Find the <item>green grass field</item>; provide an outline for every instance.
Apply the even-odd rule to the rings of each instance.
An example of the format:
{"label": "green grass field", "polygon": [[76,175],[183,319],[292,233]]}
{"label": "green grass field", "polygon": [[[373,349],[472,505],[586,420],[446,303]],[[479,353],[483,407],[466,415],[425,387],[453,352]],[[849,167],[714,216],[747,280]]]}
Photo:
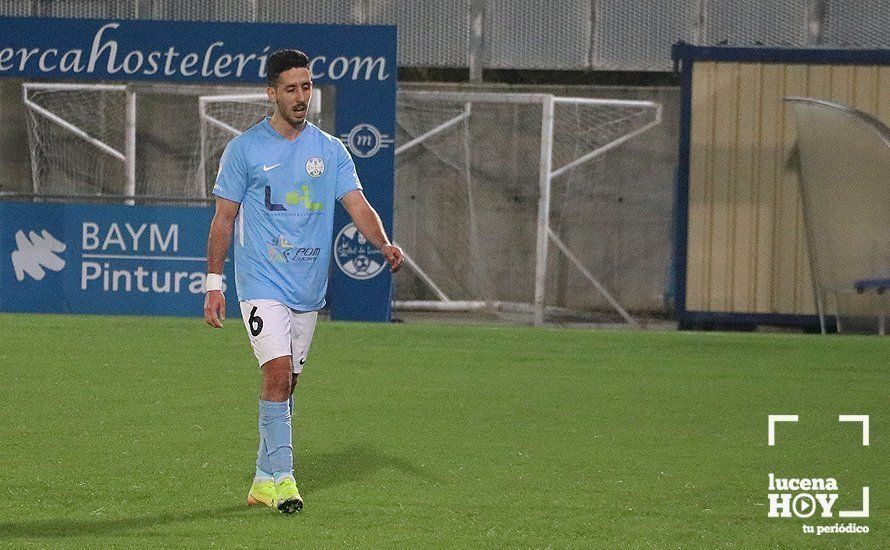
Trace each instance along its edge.
{"label": "green grass field", "polygon": [[[890,338],[792,335],[558,330],[500,327],[321,323],[300,385],[294,422],[297,479],[307,503],[302,513],[290,517],[244,505],[256,453],[258,371],[240,320],[229,320],[224,331],[213,331],[197,319],[1,315],[0,320],[0,419],[0,544],[15,547],[123,548],[146,547],[529,547],[624,548],[887,547],[890,536]],[[836,477],[840,486],[839,509],[859,509],[862,485],[871,487],[871,518],[851,520],[767,519],[767,473],[790,477]],[[802,525],[845,521],[868,525],[870,534],[804,535]],[[800,414],[800,423],[780,426],[777,447],[767,447],[767,414]],[[870,414],[872,445],[863,448],[858,424],[838,424],[837,414]]]}

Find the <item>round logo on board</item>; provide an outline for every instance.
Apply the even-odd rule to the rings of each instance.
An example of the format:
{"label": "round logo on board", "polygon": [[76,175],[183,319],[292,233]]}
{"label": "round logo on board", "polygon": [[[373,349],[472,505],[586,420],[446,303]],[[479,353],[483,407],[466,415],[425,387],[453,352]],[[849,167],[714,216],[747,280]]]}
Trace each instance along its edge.
{"label": "round logo on board", "polygon": [[342,228],[337,235],[334,246],[334,255],[337,266],[348,276],[354,279],[361,280],[370,279],[382,272],[386,265],[385,259],[380,251],[364,238],[353,223],[349,223]]}
{"label": "round logo on board", "polygon": [[368,124],[359,124],[352,129],[348,135],[347,140],[347,144],[354,155],[363,158],[368,158],[373,156],[380,150],[383,145],[382,136],[380,132],[375,126]]}
{"label": "round logo on board", "polygon": [[319,177],[324,173],[325,167],[323,159],[320,157],[312,157],[307,160],[305,168],[306,168],[306,172],[310,177],[315,178]]}

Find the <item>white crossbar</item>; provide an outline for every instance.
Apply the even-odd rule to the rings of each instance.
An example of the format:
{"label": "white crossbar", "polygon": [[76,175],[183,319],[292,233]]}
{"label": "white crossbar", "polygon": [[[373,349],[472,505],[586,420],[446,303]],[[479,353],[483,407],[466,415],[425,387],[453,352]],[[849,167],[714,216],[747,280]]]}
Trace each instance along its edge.
{"label": "white crossbar", "polygon": [[23,102],[29,109],[53,122],[58,125],[112,156],[122,161],[126,161],[126,155],[100,140],[90,135],[83,130],[65,120],[57,115],[28,99],[26,93]]}

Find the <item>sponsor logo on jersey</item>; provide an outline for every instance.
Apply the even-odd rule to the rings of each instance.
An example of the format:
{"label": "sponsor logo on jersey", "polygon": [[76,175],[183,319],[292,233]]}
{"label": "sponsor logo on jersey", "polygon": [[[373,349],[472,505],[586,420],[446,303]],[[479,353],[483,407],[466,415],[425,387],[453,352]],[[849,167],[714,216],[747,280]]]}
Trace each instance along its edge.
{"label": "sponsor logo on jersey", "polygon": [[[323,212],[324,204],[320,202],[312,202],[311,186],[307,185],[300,185],[297,190],[286,193],[285,198],[285,203],[294,206],[301,206],[306,210],[310,212]],[[267,185],[264,189],[264,199],[266,209],[271,212],[281,212],[289,210],[282,204],[274,202],[272,194],[272,187]]]}
{"label": "sponsor logo on jersey", "polygon": [[11,259],[17,281],[23,281],[26,274],[35,280],[40,281],[46,276],[46,270],[57,272],[64,268],[65,262],[58,254],[65,251],[66,245],[58,240],[47,230],[42,230],[40,235],[31,230],[26,237],[24,231],[20,230],[15,234],[17,250],[12,252]]}
{"label": "sponsor logo on jersey", "polygon": [[346,275],[354,279],[363,280],[373,278],[381,272],[386,265],[385,260],[381,252],[369,242],[365,238],[357,229],[353,223],[349,223],[342,228],[336,237],[334,253],[337,265]]}
{"label": "sponsor logo on jersey", "polygon": [[319,258],[321,248],[317,247],[297,247],[291,243],[281,234],[276,240],[268,243],[267,250],[269,260],[275,263],[308,262],[314,262]]}
{"label": "sponsor logo on jersey", "polygon": [[381,133],[378,128],[370,124],[363,123],[356,125],[348,134],[340,135],[341,139],[355,156],[362,158],[374,157],[382,148],[387,148],[394,143],[393,138],[386,134]]}

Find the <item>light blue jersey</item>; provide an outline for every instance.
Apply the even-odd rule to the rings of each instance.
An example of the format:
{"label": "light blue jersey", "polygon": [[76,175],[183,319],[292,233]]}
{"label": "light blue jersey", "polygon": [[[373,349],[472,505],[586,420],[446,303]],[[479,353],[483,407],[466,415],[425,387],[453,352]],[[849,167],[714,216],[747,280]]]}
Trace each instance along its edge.
{"label": "light blue jersey", "polygon": [[236,288],[239,300],[272,299],[299,311],[314,311],[324,307],[332,247],[332,238],[335,204],[348,192],[362,188],[351,156],[340,141],[309,123],[294,141],[289,141],[272,128],[267,118],[231,141],[222,155],[219,172],[213,192],[216,196],[242,204],[233,234]]}

